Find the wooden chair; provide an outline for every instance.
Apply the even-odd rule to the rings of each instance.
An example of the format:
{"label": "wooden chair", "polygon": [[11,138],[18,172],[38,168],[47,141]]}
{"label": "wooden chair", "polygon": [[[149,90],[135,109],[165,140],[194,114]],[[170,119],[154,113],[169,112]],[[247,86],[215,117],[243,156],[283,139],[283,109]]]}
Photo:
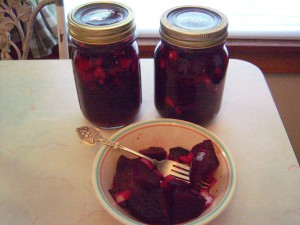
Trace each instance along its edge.
{"label": "wooden chair", "polygon": [[[8,59],[12,59],[11,54],[10,55],[12,49],[16,54],[18,59],[27,59],[29,50],[29,46],[34,24],[36,20],[37,15],[46,5],[55,4],[56,8],[57,20],[57,39],[59,50],[59,59],[68,59],[69,57],[67,36],[66,29],[65,17],[63,0],[45,0],[39,3],[35,8],[31,7],[25,1],[19,0],[21,1],[10,1],[10,4],[4,3],[4,1],[0,1],[0,59],[6,60]],[[19,34],[21,45],[21,51],[17,44],[12,41],[11,36],[12,31]]]}

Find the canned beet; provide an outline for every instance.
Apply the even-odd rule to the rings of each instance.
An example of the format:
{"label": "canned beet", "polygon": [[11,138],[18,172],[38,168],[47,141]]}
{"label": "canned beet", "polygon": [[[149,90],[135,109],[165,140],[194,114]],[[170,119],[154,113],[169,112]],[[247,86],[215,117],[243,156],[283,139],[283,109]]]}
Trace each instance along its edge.
{"label": "canned beet", "polygon": [[140,67],[139,50],[136,41],[136,35],[134,17],[131,9],[122,4],[109,2],[97,2],[83,5],[71,11],[68,17],[69,27],[69,32],[72,39],[73,48],[72,59],[74,75],[80,107],[83,114],[89,121],[100,127],[109,129],[121,127],[129,123],[134,119],[138,112],[141,104],[141,86]]}
{"label": "canned beet", "polygon": [[158,111],[162,116],[186,120],[199,124],[203,124],[209,121],[216,116],[220,109],[222,100],[226,72],[229,59],[228,52],[225,45],[228,24],[226,16],[220,12],[210,8],[194,6],[188,6],[174,8],[167,11],[162,15],[161,20],[160,32],[161,40],[155,50],[155,105]]}

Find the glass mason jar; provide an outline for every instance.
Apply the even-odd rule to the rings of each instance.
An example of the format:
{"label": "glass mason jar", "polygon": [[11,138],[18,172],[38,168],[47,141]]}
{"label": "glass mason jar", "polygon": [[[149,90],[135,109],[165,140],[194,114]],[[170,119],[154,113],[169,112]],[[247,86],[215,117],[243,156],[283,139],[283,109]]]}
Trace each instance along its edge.
{"label": "glass mason jar", "polygon": [[194,6],[187,6],[169,9],[161,17],[160,24],[160,34],[161,40],[156,47],[154,55],[155,63],[155,107],[162,116],[186,120],[192,122],[199,124],[205,124],[214,118],[220,110],[225,81],[225,77],[229,59],[228,52],[225,45],[227,34],[228,21],[225,15],[220,12],[210,8]]}
{"label": "glass mason jar", "polygon": [[139,111],[141,103],[141,88],[140,65],[139,52],[136,40],[136,29],[133,13],[130,8],[122,4],[110,2],[95,2],[82,5],[71,11],[68,16],[68,26],[69,32],[73,46],[72,61],[74,75],[80,107],[83,114],[89,121],[102,128],[107,129],[119,128],[132,122]]}

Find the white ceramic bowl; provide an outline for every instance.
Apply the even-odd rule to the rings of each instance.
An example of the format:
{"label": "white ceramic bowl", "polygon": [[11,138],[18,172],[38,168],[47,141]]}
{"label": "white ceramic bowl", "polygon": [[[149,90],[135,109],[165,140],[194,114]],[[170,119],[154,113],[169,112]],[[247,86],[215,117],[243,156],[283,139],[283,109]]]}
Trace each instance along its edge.
{"label": "white ceramic bowl", "polygon": [[[185,223],[188,225],[205,224],[211,221],[221,214],[229,203],[235,190],[236,182],[236,171],[231,152],[225,144],[218,137],[208,130],[200,126],[185,121],[169,119],[157,119],[133,124],[123,128],[111,136],[110,140],[117,141],[126,146],[135,150],[145,149],[151,146],[160,146],[167,150],[171,147],[181,146],[187,149],[191,149],[195,145],[207,139],[212,140],[220,164],[216,171],[215,176],[217,183],[210,189],[210,193],[215,196],[213,203],[198,217]],[[128,157],[137,157],[123,151],[115,150],[106,146],[101,146],[94,162],[92,178],[94,187],[97,197],[104,208],[115,218],[122,223],[130,225],[135,224],[144,224],[132,216],[115,202],[108,191],[111,188],[118,158],[122,154]]]}

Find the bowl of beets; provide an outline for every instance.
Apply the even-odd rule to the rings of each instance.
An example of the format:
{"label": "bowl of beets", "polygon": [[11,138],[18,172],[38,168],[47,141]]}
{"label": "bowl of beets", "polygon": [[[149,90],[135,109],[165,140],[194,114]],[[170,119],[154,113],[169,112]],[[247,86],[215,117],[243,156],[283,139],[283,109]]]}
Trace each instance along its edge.
{"label": "bowl of beets", "polygon": [[190,182],[186,182],[171,175],[165,177],[160,174],[156,167],[146,160],[121,150],[117,150],[107,146],[101,146],[94,161],[92,179],[95,192],[101,204],[115,219],[124,224],[157,224],[161,225],[176,224],[206,224],[222,213],[229,203],[234,193],[236,184],[236,171],[231,152],[221,139],[208,130],[198,125],[186,121],[170,119],[157,119],[135,123],[123,128],[110,137],[110,140],[121,144],[158,160],[167,159],[173,160],[191,166]]}

